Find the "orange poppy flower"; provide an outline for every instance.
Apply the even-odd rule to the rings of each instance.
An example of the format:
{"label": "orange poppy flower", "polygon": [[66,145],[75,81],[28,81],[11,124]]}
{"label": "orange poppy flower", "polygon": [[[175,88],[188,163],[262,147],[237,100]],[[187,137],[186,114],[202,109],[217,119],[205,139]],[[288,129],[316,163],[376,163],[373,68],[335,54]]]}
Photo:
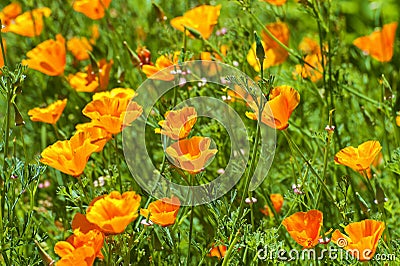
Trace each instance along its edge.
{"label": "orange poppy flower", "polygon": [[292,238],[299,244],[305,248],[312,248],[317,245],[319,240],[320,234],[320,230],[322,225],[323,219],[323,213],[318,210],[311,210],[307,212],[298,212],[286,218],[282,221],[282,225],[286,228]]}
{"label": "orange poppy flower", "polygon": [[[271,201],[276,212],[279,213],[281,210],[283,205],[284,199],[281,194],[271,194],[270,197]],[[261,211],[264,215],[271,216],[273,216],[273,211],[272,213],[267,204],[266,206],[265,204],[264,209],[261,210]]]}
{"label": "orange poppy flower", "polygon": [[[190,10],[184,13],[184,15],[179,17],[174,18],[169,22],[173,27],[180,31],[185,32],[185,26],[189,27],[199,32],[204,39],[208,39],[211,35],[213,31],[214,27],[218,22],[218,20],[220,13],[221,5],[215,6],[205,5],[201,5]],[[186,33],[189,36],[194,37],[188,30]]]}
{"label": "orange poppy flower", "polygon": [[[295,70],[293,74],[301,76],[303,78],[310,78],[311,82],[316,82],[322,78],[323,69],[322,62],[322,57],[319,45],[316,41],[309,38],[305,37],[299,45],[299,49],[305,54],[304,61],[309,64],[300,65],[300,64],[296,65]],[[314,68],[310,67],[313,66]]]}
{"label": "orange poppy flower", "polygon": [[396,116],[395,121],[396,121],[396,125],[400,127],[400,116]]}
{"label": "orange poppy flower", "polygon": [[[300,65],[300,64],[296,65],[294,73],[301,76],[303,78],[310,78],[311,82],[316,82],[322,78],[323,68],[321,62],[321,56],[317,54],[311,54],[306,56],[303,60],[309,64]],[[310,67],[313,66],[314,68]]]}
{"label": "orange poppy flower", "polygon": [[187,171],[192,174],[202,171],[206,164],[218,151],[217,149],[210,149],[211,139],[206,137],[195,136],[189,139],[180,140],[176,142],[171,145],[166,149],[166,153],[170,156],[179,167]]}
{"label": "orange poppy flower", "polygon": [[98,145],[98,149],[94,152],[99,152],[103,149],[105,145],[112,137],[112,135],[104,129],[95,125],[96,124],[90,123],[85,123],[83,124],[79,124],[76,126],[77,132],[78,133],[82,132],[84,134],[80,134],[80,138],[81,137],[85,139],[90,139],[92,144]]}
{"label": "orange poppy flower", "polygon": [[101,231],[100,227],[94,224],[89,222],[86,217],[86,216],[80,213],[76,213],[71,223],[71,226],[73,230],[79,229],[78,230],[81,232],[86,234],[87,233],[92,230],[97,230]]}
{"label": "orange poppy flower", "polygon": [[334,160],[336,164],[344,165],[349,167],[363,175],[366,173],[368,178],[372,178],[370,166],[374,161],[376,157],[380,152],[382,148],[379,141],[368,141],[361,144],[356,148],[350,146],[345,148],[341,150],[334,156]]}
{"label": "orange poppy flower", "polygon": [[227,247],[223,245],[218,245],[220,246],[213,246],[208,255],[208,256],[213,257],[217,257],[219,259],[224,258],[227,250]]}
{"label": "orange poppy flower", "polygon": [[102,59],[97,63],[99,71],[96,74],[93,69],[91,63],[85,68],[86,72],[79,72],[75,74],[71,74],[68,76],[68,80],[72,88],[79,92],[94,92],[106,90],[108,86],[111,68],[113,64],[113,59],[108,62],[104,59]]}
{"label": "orange poppy flower", "polygon": [[367,36],[360,37],[354,40],[353,44],[360,49],[365,53],[368,54],[375,59],[381,62],[388,62],[392,59],[394,43],[397,26],[397,22],[393,22],[388,24],[383,25],[382,30],[378,30]]}
{"label": "orange poppy flower", "polygon": [[279,6],[280,6],[286,3],[286,0],[265,0],[263,1],[267,2],[272,5]]}
{"label": "orange poppy flower", "polygon": [[39,8],[28,11],[18,16],[13,20],[11,22],[5,30],[8,32],[12,32],[18,34],[22,36],[31,37],[38,36],[41,34],[43,27],[43,16],[49,17],[51,13],[50,9],[46,7],[42,7],[44,8]]}
{"label": "orange poppy flower", "polygon": [[175,140],[186,138],[189,134],[191,130],[196,122],[197,118],[197,113],[194,107],[185,107],[181,109],[169,111],[165,113],[165,120],[160,121],[159,124],[162,128],[156,128],[154,132],[165,135]]}
{"label": "orange poppy flower", "polygon": [[43,73],[50,76],[57,76],[63,74],[66,63],[66,58],[65,39],[58,33],[55,40],[47,40],[41,43],[36,47],[27,53],[27,57],[30,58],[22,61],[22,64],[28,65],[28,67],[34,69]]}
{"label": "orange poppy flower", "polygon": [[59,141],[43,150],[41,154],[42,159],[40,160],[41,162],[59,170],[65,173],[74,177],[77,177],[83,173],[85,167],[90,155],[98,149],[98,146],[91,143],[91,140],[82,138],[78,133],[71,137],[70,140]]}
{"label": "orange poppy flower", "polygon": [[104,257],[101,251],[104,241],[104,234],[97,230],[92,230],[87,233],[83,233],[78,230],[74,230],[74,234],[65,241],[61,241],[57,242],[54,248],[55,253],[61,257],[61,260],[56,265],[92,265],[96,257],[103,259]]}
{"label": "orange poppy flower", "polygon": [[304,54],[320,54],[321,52],[319,45],[315,40],[308,37],[304,37],[298,46],[300,51]]}
{"label": "orange poppy flower", "polygon": [[7,31],[6,29],[17,16],[21,14],[22,10],[21,6],[19,3],[15,2],[4,7],[0,12],[0,19],[2,23],[6,28],[2,29],[3,32]]}
{"label": "orange poppy flower", "polygon": [[42,122],[52,124],[56,124],[56,123],[59,119],[60,118],[67,103],[67,99],[63,99],[65,100],[59,100],[54,103],[51,104],[45,108],[41,108],[37,107],[32,109],[28,111],[28,115],[29,115],[31,120],[34,121]]}
{"label": "orange poppy flower", "polygon": [[74,56],[78,61],[89,59],[89,56],[88,51],[92,51],[94,49],[93,48],[89,41],[84,36],[83,38],[73,37],[67,43],[67,48]]}
{"label": "orange poppy flower", "polygon": [[95,94],[93,97],[93,101],[86,105],[82,112],[84,115],[92,119],[92,124],[99,127],[103,128],[111,134],[116,134],[122,131],[123,127],[132,122],[141,115],[143,109],[135,102],[130,103],[130,99],[134,97],[135,93],[132,89],[115,89],[109,92],[103,92],[99,95]]}
{"label": "orange poppy flower", "polygon": [[149,205],[147,209],[141,209],[140,212],[141,215],[149,219],[150,221],[163,227],[169,226],[174,224],[178,213],[180,208],[180,202],[178,198],[174,196],[170,198],[164,198],[151,203]]}
{"label": "orange poppy flower", "polygon": [[73,5],[73,9],[78,12],[82,13],[88,17],[94,20],[100,19],[104,17],[106,8],[107,10],[111,2],[111,0],[75,0]]}
{"label": "orange poppy flower", "polygon": [[347,235],[342,234],[339,230],[335,230],[332,236],[332,241],[338,245],[346,250],[356,258],[361,261],[368,261],[372,259],[376,251],[377,246],[380,238],[385,228],[384,222],[372,220],[363,220],[363,221],[351,223],[347,225],[344,229]]}
{"label": "orange poppy flower", "polygon": [[[281,64],[285,61],[288,56],[288,52],[264,32],[261,33],[262,44],[264,48],[265,56],[263,64],[264,69],[277,65]],[[288,46],[289,42],[289,29],[286,23],[281,22],[277,22],[266,25],[266,27],[279,41]],[[260,64],[256,56],[256,41],[252,45],[252,46],[247,55],[247,60],[249,64],[253,67],[255,71],[260,72]]]}
{"label": "orange poppy flower", "polygon": [[[270,95],[270,99],[268,102],[270,109],[266,108],[263,109],[262,118],[262,122],[271,127],[276,128],[280,130],[286,129],[289,125],[288,121],[292,113],[299,103],[300,101],[300,96],[298,92],[293,88],[289,86],[283,85],[284,86],[279,86],[271,90]],[[259,119],[257,113],[246,112],[246,116],[251,119],[255,120]],[[254,101],[251,107],[253,110],[257,110]]]}
{"label": "orange poppy flower", "polygon": [[90,204],[87,210],[86,217],[89,222],[96,225],[106,234],[117,234],[122,233],[129,224],[139,216],[137,211],[140,205],[141,196],[132,191],[125,192],[121,195],[118,191],[114,191],[107,195],[103,195],[94,199]]}
{"label": "orange poppy flower", "polygon": [[155,74],[165,68],[169,67],[178,63],[179,56],[180,52],[176,51],[173,55],[162,55],[158,57],[155,63],[155,65],[147,64],[146,64],[142,66],[142,70],[146,75],[146,76],[150,78],[163,80],[165,81],[169,81],[174,79],[174,75],[172,74],[158,73],[156,76]]}
{"label": "orange poppy flower", "polygon": [[125,99],[129,100],[135,97],[136,95],[135,91],[133,89],[127,88],[115,88],[110,91],[99,92],[93,95],[92,99],[95,100],[102,99],[100,98],[106,97],[113,98],[117,98],[122,100]]}

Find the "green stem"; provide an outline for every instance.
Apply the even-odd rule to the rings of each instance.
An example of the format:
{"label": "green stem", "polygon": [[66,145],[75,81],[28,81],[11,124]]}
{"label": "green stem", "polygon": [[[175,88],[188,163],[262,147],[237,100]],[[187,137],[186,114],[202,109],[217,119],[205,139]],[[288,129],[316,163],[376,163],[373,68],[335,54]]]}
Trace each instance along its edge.
{"label": "green stem", "polygon": [[[87,204],[89,204],[90,200],[86,192],[86,190],[83,184],[81,177],[77,177],[78,181],[79,184],[83,192],[85,200],[87,201]],[[83,207],[82,200],[80,200],[81,206],[81,210],[83,213]]]}
{"label": "green stem", "polygon": [[[323,172],[322,177],[325,184],[326,181],[326,173],[328,162],[328,158],[330,149],[330,145],[333,133],[332,128],[332,114],[334,110],[331,110],[329,113],[329,122],[328,124],[329,128],[326,142],[324,155],[324,159]],[[315,209],[318,209],[318,205],[320,201],[321,194],[321,190],[318,190],[318,195],[317,200],[315,204]]]}
{"label": "green stem", "polygon": [[109,246],[108,252],[107,265],[111,265],[112,253],[112,237],[111,235],[110,240],[108,243],[109,243],[108,246],[109,244],[108,248]]}
{"label": "green stem", "polygon": [[333,203],[339,210],[340,212],[340,209],[336,202],[336,201],[331,192],[321,177],[316,171],[309,161],[302,152],[299,148],[295,142],[293,142],[290,136],[286,130],[282,130],[282,131],[288,142],[292,143],[292,144],[295,149],[299,154],[307,165],[313,174],[318,180],[322,187],[325,191],[327,194],[329,198]]}
{"label": "green stem", "polygon": [[192,237],[193,230],[193,226],[194,210],[194,206],[190,206],[190,212],[191,210],[190,219],[189,236],[188,248],[187,252],[187,256],[186,265],[189,265],[190,263],[190,258],[191,254],[190,253]]}
{"label": "green stem", "polygon": [[59,132],[58,128],[56,124],[52,124],[54,130],[57,138],[59,140],[63,139],[62,138]]}
{"label": "green stem", "polygon": [[[249,187],[252,175],[256,157],[257,151],[258,146],[260,137],[260,127],[261,119],[259,119],[257,123],[257,127],[256,134],[255,142],[253,147],[252,158],[250,164],[249,170],[248,170],[245,182],[244,195],[249,195],[248,190],[249,192]],[[239,208],[239,214],[243,213],[245,198],[246,197],[242,197]]]}
{"label": "green stem", "polygon": [[386,109],[386,105],[384,105],[381,103],[369,97],[362,93],[355,90],[354,89],[344,85],[342,85],[341,88],[342,88],[354,95],[367,101],[379,107],[385,107]]}
{"label": "green stem", "polygon": [[230,265],[228,264],[229,262],[230,256],[235,245],[239,239],[240,230],[238,230],[233,240],[229,246],[229,247],[225,255],[222,265],[223,266]]}
{"label": "green stem", "polygon": [[[253,147],[252,158],[250,164],[245,181],[245,185],[243,196],[241,199],[237,218],[234,221],[232,228],[232,232],[230,236],[230,241],[234,241],[233,237],[232,239],[233,234],[233,230],[234,230],[239,219],[243,218],[245,212],[244,211],[244,207],[245,197],[244,195],[249,195],[249,187],[252,175],[255,162],[255,158],[257,153],[257,149],[260,137],[260,129],[261,117],[260,119],[261,114],[260,107],[259,110],[259,119],[257,123],[257,127],[256,134],[255,142]],[[237,236],[238,232],[239,234],[240,228],[236,234]],[[231,242],[230,245],[233,245],[233,242]],[[240,217],[241,213],[243,215]],[[251,206],[252,208],[252,203]]]}
{"label": "green stem", "polygon": [[[186,265],[189,265],[190,261],[190,260],[191,252],[190,254],[192,238],[193,228],[194,211],[194,207],[192,204],[190,207],[190,219],[189,236],[188,245],[187,256]],[[189,180],[190,187],[191,185],[192,187],[194,182],[194,178],[193,175],[190,175]],[[193,204],[193,199],[194,195],[192,192],[192,202]]]}
{"label": "green stem", "polygon": [[[12,92],[9,90],[7,93],[6,98],[7,96],[7,104],[6,115],[5,120],[6,118],[5,125],[5,132],[4,151],[3,170],[4,175],[6,174],[7,166],[6,159],[8,155],[9,151],[9,146],[10,126],[11,114],[12,96]],[[0,178],[0,182],[3,183],[3,180],[1,175]]]}
{"label": "green stem", "polygon": [[112,136],[114,137],[115,153],[115,160],[117,165],[118,173],[118,181],[120,193],[123,193],[122,178],[122,173],[121,173],[119,160],[118,147],[117,135]]}

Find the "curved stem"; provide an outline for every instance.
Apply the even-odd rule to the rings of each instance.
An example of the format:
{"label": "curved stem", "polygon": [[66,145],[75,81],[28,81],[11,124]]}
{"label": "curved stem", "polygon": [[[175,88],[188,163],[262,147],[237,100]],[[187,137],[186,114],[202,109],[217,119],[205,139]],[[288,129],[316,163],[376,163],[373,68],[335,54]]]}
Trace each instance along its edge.
{"label": "curved stem", "polygon": [[302,152],[299,148],[295,142],[293,142],[290,136],[286,130],[282,130],[282,131],[288,142],[292,143],[292,144],[295,149],[299,154],[307,165],[313,174],[318,180],[322,187],[324,189],[328,196],[335,206],[337,208],[340,210],[339,206],[338,206],[334,197],[329,189],[321,177],[316,171],[309,161]]}

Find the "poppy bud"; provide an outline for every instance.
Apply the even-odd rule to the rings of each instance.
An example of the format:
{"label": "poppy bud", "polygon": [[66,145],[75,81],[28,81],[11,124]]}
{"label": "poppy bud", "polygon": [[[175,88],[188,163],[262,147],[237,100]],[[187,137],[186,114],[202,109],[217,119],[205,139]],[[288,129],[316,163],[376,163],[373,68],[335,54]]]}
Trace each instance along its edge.
{"label": "poppy bud", "polygon": [[255,31],[254,33],[256,44],[256,55],[261,64],[263,64],[263,60],[265,59],[265,51],[260,38],[259,37]]}

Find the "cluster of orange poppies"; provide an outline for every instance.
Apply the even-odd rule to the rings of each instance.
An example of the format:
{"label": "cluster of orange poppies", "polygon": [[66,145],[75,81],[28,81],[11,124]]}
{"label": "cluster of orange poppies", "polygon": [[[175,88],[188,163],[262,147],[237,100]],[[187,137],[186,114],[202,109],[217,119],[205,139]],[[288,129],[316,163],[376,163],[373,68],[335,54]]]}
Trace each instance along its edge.
{"label": "cluster of orange poppies", "polygon": [[[103,259],[104,257],[101,251],[105,239],[109,236],[123,233],[128,225],[138,217],[138,210],[140,206],[141,196],[132,191],[121,193],[114,191],[109,194],[100,196],[93,199],[86,211],[86,214],[77,213],[74,217],[72,224],[73,234],[64,241],[60,241],[54,246],[55,253],[61,257],[56,265],[92,265],[96,258]],[[140,213],[147,220],[152,223],[165,227],[174,224],[180,207],[180,200],[176,197],[172,196],[171,198],[164,198],[153,202],[145,209],[141,209]]]}
{"label": "cluster of orange poppies", "polygon": [[[43,150],[41,162],[72,176],[76,177],[80,176],[83,172],[90,155],[94,152],[100,152],[103,148],[107,141],[111,139],[113,135],[118,134],[122,130],[124,126],[132,122],[142,114],[142,107],[130,100],[135,96],[135,92],[131,89],[127,88],[116,88],[110,91],[100,92],[93,95],[93,100],[86,105],[81,112],[92,120],[88,123],[76,125],[76,133],[68,140],[61,140]],[[68,101],[65,100],[54,103],[46,108],[35,108],[29,111],[32,120],[55,124],[60,116],[67,102]]]}
{"label": "cluster of orange poppies", "polygon": [[[362,220],[364,221],[349,223],[344,229],[348,236],[342,234],[338,229],[333,232],[331,240],[339,246],[350,252],[355,258],[361,261],[366,261],[371,260],[375,253],[380,238],[385,228],[384,222],[372,220]],[[321,238],[320,232],[323,222],[323,213],[318,210],[311,210],[307,212],[297,212],[286,218],[282,221],[282,225],[286,228],[291,237],[304,248],[313,248],[318,244]]]}
{"label": "cluster of orange poppies", "polygon": [[[67,80],[72,88],[80,92],[95,92],[91,101],[81,110],[84,115],[92,120],[88,123],[77,125],[75,134],[69,140],[60,140],[43,150],[41,162],[74,177],[79,177],[83,172],[91,154],[102,150],[108,141],[141,115],[143,111],[141,106],[131,100],[136,96],[134,90],[127,88],[117,88],[107,91],[113,60],[102,59],[97,62],[90,62],[82,72],[68,75]],[[95,198],[89,205],[85,214],[77,213],[72,222],[73,235],[66,240],[57,243],[54,250],[61,258],[57,265],[67,265],[83,263],[90,266],[96,258],[104,258],[101,250],[107,236],[123,233],[128,225],[140,215],[144,217],[146,224],[153,223],[163,226],[174,225],[180,206],[180,200],[174,196],[155,201],[139,211],[141,196],[132,191],[122,193],[114,191],[106,195]],[[211,138],[196,136],[189,137],[197,120],[197,113],[194,107],[183,107],[183,109],[167,111],[155,132],[176,141],[166,148],[166,153],[178,167],[192,174],[196,174],[202,171],[210,159],[217,153],[217,149],[211,148]],[[62,76],[65,72],[67,51],[71,52],[75,59],[81,61],[90,59],[93,48],[99,35],[98,29],[94,26],[90,40],[84,37],[73,37],[66,41],[62,35],[57,34],[54,39],[46,40],[27,53],[27,59],[22,63],[49,76]],[[343,238],[346,242],[344,250],[349,250],[353,256],[362,261],[370,260],[375,252],[380,238],[385,228],[384,222],[372,220],[364,220],[348,224],[344,229],[346,235],[335,229],[332,235],[332,241],[338,244]],[[256,55],[256,43],[253,44],[247,54],[247,62],[257,72],[270,67],[283,64],[289,56],[289,27],[285,22],[278,21],[266,25],[261,34],[262,43],[265,55],[262,65]],[[264,108],[260,116],[257,105],[249,105],[253,112],[246,112],[246,117],[257,121],[261,116],[261,122],[273,128],[284,130],[288,127],[291,114],[300,103],[300,93],[286,84],[274,88],[269,92],[268,108]],[[47,6],[22,13],[22,7],[17,3],[11,3],[0,12],[0,19],[5,26],[2,32],[9,32],[29,37],[40,36],[44,26],[43,19],[51,15],[51,10]],[[192,38],[209,39],[219,18],[221,6],[201,5],[170,21],[171,26]],[[313,248],[320,242],[323,219],[323,213],[317,209],[306,212],[297,212],[284,219],[282,223],[292,238],[304,248]],[[338,151],[334,158],[335,163],[347,166],[369,179],[373,177],[371,169],[382,148],[379,142],[370,140],[361,144],[356,148],[351,146]],[[373,58],[381,62],[389,62],[392,58],[397,23],[393,22],[385,25],[368,36],[362,36],[353,41],[354,45]],[[298,47],[303,56],[303,64],[297,64],[292,75],[316,82],[322,79],[326,47],[311,38],[304,38]],[[142,71],[149,77],[161,70],[177,63],[180,53],[176,52],[171,55],[161,55],[153,64],[150,60],[149,51],[142,47],[138,51]],[[55,102],[44,108],[33,108],[28,113],[32,121],[38,121],[56,125],[67,104],[67,98]],[[103,18],[107,13],[111,0],[75,0],[72,8],[94,20]],[[284,200],[281,194],[271,194],[270,198],[276,213],[281,212]],[[219,246],[212,249],[211,256],[223,257],[227,247]],[[222,60],[219,54],[203,52],[201,58]],[[277,6],[285,4],[287,0],[264,0],[269,3]],[[271,216],[271,210],[266,206],[261,212]],[[221,55],[226,54],[227,46],[221,46]],[[169,75],[162,78],[169,81],[173,76]],[[5,63],[0,60],[0,66]]]}
{"label": "cluster of orange poppies", "polygon": [[197,113],[194,107],[183,107],[182,109],[169,111],[165,113],[165,120],[159,121],[160,128],[155,129],[155,132],[166,136],[177,141],[166,148],[166,152],[178,167],[187,171],[192,174],[196,174],[203,170],[207,162],[217,153],[217,149],[210,149],[211,139],[206,137],[196,136],[189,138],[188,137],[197,120]]}

